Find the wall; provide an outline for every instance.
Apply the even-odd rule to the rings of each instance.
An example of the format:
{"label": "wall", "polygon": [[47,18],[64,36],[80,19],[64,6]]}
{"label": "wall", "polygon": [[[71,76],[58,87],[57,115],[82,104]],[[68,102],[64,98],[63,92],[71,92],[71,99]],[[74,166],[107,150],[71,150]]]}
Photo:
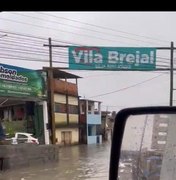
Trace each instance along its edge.
{"label": "wall", "polygon": [[60,80],[55,79],[54,82],[54,91],[58,93],[62,93],[64,94],[68,93],[68,95],[78,96],[78,89],[76,84]]}
{"label": "wall", "polygon": [[67,123],[67,115],[63,113],[55,113],[55,123],[58,124],[66,125]]}
{"label": "wall", "polygon": [[69,114],[69,124],[78,124],[79,116],[75,114]]}
{"label": "wall", "polygon": [[79,133],[78,128],[58,128],[60,129],[56,129],[56,137],[58,140],[58,144],[62,144],[61,141],[61,132],[66,131],[71,131],[72,133],[71,137],[72,136],[71,144],[78,144],[79,140]]}
{"label": "wall", "polygon": [[58,94],[54,94],[54,102],[56,102],[66,104],[66,95]]}
{"label": "wall", "polygon": [[[88,136],[87,144],[101,144],[102,142],[102,136],[100,135],[98,136]],[[97,142],[97,137],[99,139]],[[99,141],[99,142],[98,143],[98,141]]]}
{"label": "wall", "polygon": [[45,165],[49,163],[58,162],[59,158],[59,146],[57,145],[43,145],[25,144],[20,144],[16,145],[1,145],[0,155],[0,159],[2,156],[3,160],[3,170],[10,169],[16,169],[22,167],[32,167],[36,165]]}
{"label": "wall", "polygon": [[[166,143],[167,138],[168,126],[164,127],[160,126],[160,124],[164,124],[163,123],[167,125],[168,125],[169,121],[169,116],[164,117],[163,115],[159,114],[154,116],[153,128],[152,143],[152,147],[153,149],[164,150],[165,148],[165,146],[166,144],[158,144],[158,141],[162,141],[164,143],[164,142]],[[160,135],[158,134],[159,132],[162,133],[166,133],[166,135],[162,136],[164,135]]]}
{"label": "wall", "polygon": [[77,97],[69,96],[68,97],[68,104],[73,105],[78,105],[78,98]]}
{"label": "wall", "polygon": [[101,124],[101,114],[87,114],[87,124]]}

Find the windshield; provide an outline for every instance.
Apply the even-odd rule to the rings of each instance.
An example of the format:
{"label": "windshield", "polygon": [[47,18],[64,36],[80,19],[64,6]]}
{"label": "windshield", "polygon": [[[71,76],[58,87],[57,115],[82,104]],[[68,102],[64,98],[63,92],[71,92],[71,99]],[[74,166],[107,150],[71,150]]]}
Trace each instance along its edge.
{"label": "windshield", "polygon": [[[116,114],[124,108],[146,106],[174,106],[174,88],[175,52],[174,41],[176,37],[175,12],[88,12],[36,11],[13,11],[1,11],[0,16],[0,137],[0,178],[5,180],[50,179],[74,180],[79,179],[109,179],[110,150],[112,143],[113,130]],[[150,143],[144,144],[147,129],[139,122],[139,127],[133,126],[128,129],[127,140],[122,147],[122,159],[119,166],[120,177],[130,178],[133,171],[133,152],[138,159],[135,163],[136,173],[134,178],[141,177],[141,161],[144,152],[150,154],[145,165],[149,166],[150,158],[156,160],[157,166],[152,167],[152,171],[160,166],[159,162],[164,161],[164,155],[167,151],[168,146],[160,153],[150,146],[152,134],[155,130],[149,132]],[[166,174],[161,166],[156,172],[162,172],[164,179]],[[167,132],[160,132],[159,136],[163,138],[167,136]],[[130,133],[133,133],[138,138],[134,140]],[[129,155],[125,153],[131,148]],[[142,171],[143,175],[149,171]],[[140,128],[146,129],[140,132]],[[165,145],[161,140],[161,146]]]}

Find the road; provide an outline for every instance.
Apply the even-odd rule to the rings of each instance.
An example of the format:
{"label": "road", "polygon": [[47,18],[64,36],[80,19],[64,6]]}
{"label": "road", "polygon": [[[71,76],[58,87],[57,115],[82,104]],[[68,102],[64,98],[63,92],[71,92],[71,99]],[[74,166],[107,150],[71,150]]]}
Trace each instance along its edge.
{"label": "road", "polygon": [[17,170],[13,170],[2,172],[0,174],[0,180],[89,180],[87,179],[97,180],[101,179],[102,180],[107,180],[108,178],[109,163],[110,151],[110,142],[106,142],[108,143],[93,145],[80,145],[68,147],[61,147],[60,149],[59,158],[59,162],[55,164],[49,165],[45,167],[41,166],[43,167],[37,166],[28,168],[24,168]]}

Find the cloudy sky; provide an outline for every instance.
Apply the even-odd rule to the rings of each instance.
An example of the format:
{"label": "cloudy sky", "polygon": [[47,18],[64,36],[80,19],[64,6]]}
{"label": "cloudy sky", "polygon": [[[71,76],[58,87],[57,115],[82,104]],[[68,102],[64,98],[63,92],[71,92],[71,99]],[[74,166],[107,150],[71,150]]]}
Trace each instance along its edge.
{"label": "cloudy sky", "polygon": [[[56,45],[65,45],[69,46],[74,45],[113,47],[169,47],[171,42],[176,42],[176,24],[174,23],[176,18],[176,12],[45,12],[12,12],[0,12],[0,62],[6,64],[14,65],[34,69],[39,69],[45,66],[49,66],[48,57],[48,47],[44,47],[43,44],[48,44],[48,38],[52,37],[52,43]],[[121,71],[92,71],[66,70],[79,76],[84,77],[78,81],[79,85],[79,94],[83,97],[101,101],[103,110],[118,110],[126,107],[156,105],[169,105],[170,77],[169,72],[165,71],[140,72],[129,71],[131,72]],[[53,67],[68,67],[68,48],[53,47]],[[157,68],[168,68],[170,55],[168,50],[157,50],[157,58],[156,60]],[[174,87],[176,87],[175,77],[174,79]],[[176,99],[175,94],[173,99]]]}

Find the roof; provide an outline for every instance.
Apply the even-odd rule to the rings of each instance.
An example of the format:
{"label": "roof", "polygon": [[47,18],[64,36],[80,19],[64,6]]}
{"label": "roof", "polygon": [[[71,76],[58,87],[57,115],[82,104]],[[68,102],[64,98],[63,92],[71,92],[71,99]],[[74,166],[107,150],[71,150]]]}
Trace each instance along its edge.
{"label": "roof", "polygon": [[49,71],[48,70],[52,69],[53,73],[53,77],[56,78],[70,79],[74,79],[81,78],[81,77],[64,71],[59,70],[61,69],[57,67],[49,68],[51,67],[43,67],[43,70]]}
{"label": "roof", "polygon": [[80,101],[86,101],[97,102],[101,103],[103,102],[95,100],[85,99],[80,99]]}
{"label": "roof", "polygon": [[101,112],[104,116],[106,113],[106,115],[111,113],[111,111],[101,111]]}
{"label": "roof", "polygon": [[33,102],[38,101],[42,101],[38,99],[40,98],[25,97],[9,97],[11,96],[7,97],[2,97],[4,96],[0,97],[0,108],[5,107],[16,105],[26,104],[24,103],[27,101],[35,101]]}

